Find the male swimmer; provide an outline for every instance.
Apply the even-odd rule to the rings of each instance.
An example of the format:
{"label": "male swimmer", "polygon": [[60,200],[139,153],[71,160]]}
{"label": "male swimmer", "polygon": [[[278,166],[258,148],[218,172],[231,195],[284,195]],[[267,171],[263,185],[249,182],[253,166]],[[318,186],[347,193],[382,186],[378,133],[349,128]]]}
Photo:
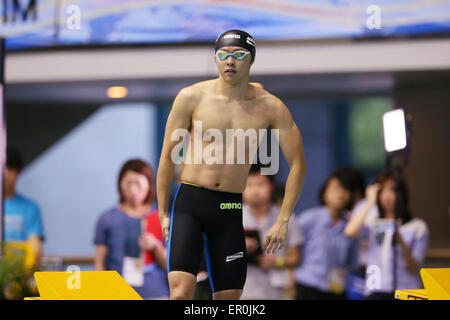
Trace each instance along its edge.
{"label": "male swimmer", "polygon": [[[171,212],[169,212],[169,200],[175,165],[172,150],[180,141],[173,139],[172,134],[176,129],[183,129],[191,133],[186,155],[195,154],[194,135],[209,132],[221,133],[224,138],[227,130],[265,129],[270,126],[278,131],[279,145],[290,167],[285,189],[285,196],[276,223],[271,227],[263,246],[264,250],[270,253],[282,247],[286,238],[288,222],[302,191],[306,170],[301,133],[293,120],[289,111],[282,101],[262,88],[249,83],[250,69],[255,59],[255,40],[247,33],[240,30],[230,30],[220,34],[215,43],[215,60],[219,73],[219,78],[197,83],[182,89],[176,97],[166,124],[165,135],[157,175],[157,194],[160,222],[168,247],[167,267],[171,299],[192,299],[195,291],[196,277],[203,254],[206,258],[213,298],[231,300],[240,298],[246,277],[245,239],[242,222],[242,195],[250,168],[252,159],[242,164],[238,161],[213,162],[209,161],[186,161],[181,172],[181,182],[174,199]],[[231,157],[235,161],[240,151],[233,148]],[[201,132],[195,132],[194,121],[201,124]],[[215,149],[217,153],[230,151],[224,145],[223,150]],[[249,146],[245,145],[247,155]],[[229,153],[223,157],[231,158]],[[208,143],[202,140],[205,147]]]}

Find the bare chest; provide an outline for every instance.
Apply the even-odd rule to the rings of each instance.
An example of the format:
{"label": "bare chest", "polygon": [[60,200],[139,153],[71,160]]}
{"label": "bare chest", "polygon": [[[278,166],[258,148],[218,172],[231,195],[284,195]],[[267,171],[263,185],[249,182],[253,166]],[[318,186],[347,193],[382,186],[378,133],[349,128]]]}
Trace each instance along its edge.
{"label": "bare chest", "polygon": [[243,129],[244,131],[248,129],[266,129],[270,123],[270,115],[261,103],[258,103],[258,101],[225,103],[215,99],[205,99],[197,105],[192,117],[192,124],[196,124],[196,127],[201,126],[203,132],[210,129],[215,129],[224,133],[226,129]]}

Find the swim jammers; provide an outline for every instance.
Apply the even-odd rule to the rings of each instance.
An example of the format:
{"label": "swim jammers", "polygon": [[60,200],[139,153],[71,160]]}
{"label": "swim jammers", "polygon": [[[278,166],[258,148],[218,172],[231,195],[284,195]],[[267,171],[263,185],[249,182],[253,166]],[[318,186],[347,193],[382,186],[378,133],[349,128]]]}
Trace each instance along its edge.
{"label": "swim jammers", "polygon": [[202,258],[203,248],[212,292],[234,289],[243,289],[246,278],[247,265],[245,256],[246,248],[242,220],[242,194],[217,191],[182,182],[178,188],[173,202],[170,220],[170,231],[167,258],[167,271],[182,271],[197,275]]}

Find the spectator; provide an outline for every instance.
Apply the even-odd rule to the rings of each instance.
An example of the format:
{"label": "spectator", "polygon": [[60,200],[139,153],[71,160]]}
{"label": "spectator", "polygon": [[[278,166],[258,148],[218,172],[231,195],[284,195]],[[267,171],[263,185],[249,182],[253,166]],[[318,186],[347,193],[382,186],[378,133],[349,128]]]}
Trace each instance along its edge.
{"label": "spectator", "polygon": [[144,226],[144,230],[139,240],[140,249],[145,251],[144,270],[144,288],[139,290],[139,293],[144,297],[148,299],[165,299],[169,297],[168,284],[166,270],[166,261],[167,253],[158,216],[158,210],[156,209],[151,214],[147,215]]}
{"label": "spectator", "polygon": [[23,166],[22,158],[18,150],[12,146],[7,146],[6,165],[4,175],[4,197],[5,241],[8,242],[16,241],[23,242],[25,241],[29,243],[33,251],[34,257],[34,265],[38,265],[42,252],[42,244],[44,237],[43,222],[38,204],[22,195],[16,191],[16,183]]}
{"label": "spectator", "polygon": [[273,189],[271,200],[274,204],[281,208],[281,207],[284,197],[285,186],[275,182]]}
{"label": "spectator", "polygon": [[351,204],[351,188],[347,185],[342,173],[338,170],[329,177],[320,192],[320,201],[322,206],[309,209],[301,213],[297,219],[298,226],[305,238],[304,242],[301,247],[301,264],[295,271],[295,276],[297,291],[297,300],[345,299],[345,287],[347,271],[356,265],[358,244],[356,240],[344,236],[344,228],[347,222],[346,218],[347,210]]}
{"label": "spectator", "polygon": [[357,205],[364,200],[365,190],[366,185],[365,183],[365,179],[363,175],[360,171],[355,168],[351,167],[346,167],[338,170],[337,173],[341,178],[344,185],[348,186],[351,193],[351,200],[348,209],[351,210]]}
{"label": "spectator", "polygon": [[[346,290],[347,299],[354,299],[359,300],[364,297],[365,277],[366,259],[367,255],[368,237],[368,233],[366,229],[358,238],[359,246],[358,259],[357,266],[353,270],[349,270],[349,273],[347,277]],[[359,208],[364,205],[366,199],[364,198],[366,185],[364,176],[360,171],[352,167],[345,167],[338,170],[344,184],[348,186],[351,192],[351,202],[348,208],[351,211],[348,218],[349,218],[356,208]]]}
{"label": "spectator", "polygon": [[[369,231],[369,239],[367,259],[368,271],[366,275],[366,294],[368,299],[394,299],[393,285],[394,243],[397,257],[397,284],[396,289],[408,289],[421,287],[418,273],[420,265],[423,263],[428,243],[429,235],[427,225],[423,220],[412,217],[409,207],[407,187],[405,181],[392,170],[386,170],[378,176],[375,184],[367,188],[366,193],[367,200],[361,211],[355,212],[344,231],[348,236],[357,237],[365,224]],[[397,235],[394,235],[394,222],[396,216],[399,225]],[[367,217],[377,207],[377,216]],[[379,279],[374,278],[373,270],[378,270]]]}
{"label": "spectator", "polygon": [[299,231],[295,226],[295,221],[291,219],[288,226],[288,232],[284,248],[280,250],[275,254],[263,254],[261,247],[261,240],[265,238],[269,230],[277,219],[280,208],[271,202],[273,187],[272,176],[261,175],[259,166],[252,166],[243,195],[244,204],[243,207],[243,223],[246,236],[248,266],[247,269],[247,277],[242,296],[243,299],[268,299],[277,300],[285,298],[285,292],[290,284],[287,271],[287,268],[294,268],[299,265],[300,260],[299,247],[302,241],[302,237]]}
{"label": "spectator", "polygon": [[94,243],[96,247],[95,264],[95,270],[115,270],[123,276],[144,299],[153,298],[162,298],[170,296],[165,269],[166,263],[166,251],[163,241],[157,210],[151,212],[151,206],[155,201],[154,174],[150,166],[142,160],[134,159],[126,162],[122,167],[119,174],[118,185],[120,200],[118,205],[102,214],[98,220],[95,232]]}

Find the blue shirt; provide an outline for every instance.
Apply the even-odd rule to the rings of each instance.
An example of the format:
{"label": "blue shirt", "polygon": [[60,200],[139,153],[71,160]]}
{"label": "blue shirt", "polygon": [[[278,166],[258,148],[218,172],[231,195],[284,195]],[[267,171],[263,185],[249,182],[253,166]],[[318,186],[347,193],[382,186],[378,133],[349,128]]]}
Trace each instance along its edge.
{"label": "blue shirt", "polygon": [[28,240],[29,236],[34,235],[38,236],[44,241],[44,230],[39,206],[31,200],[19,194],[17,194],[10,198],[5,198],[4,203],[5,241],[24,241]]}
{"label": "blue shirt", "polygon": [[301,264],[295,271],[295,278],[298,283],[324,291],[329,291],[329,280],[331,271],[336,268],[343,269],[347,269],[356,266],[358,250],[358,240],[349,238],[344,235],[344,229],[347,221],[342,219],[334,225],[327,208],[324,206],[313,208],[300,213],[297,219],[297,223],[304,237],[304,241],[301,247]]}
{"label": "blue shirt", "polygon": [[[129,216],[117,208],[114,208],[102,214],[98,220],[95,231],[94,240],[94,245],[104,245],[108,248],[105,260],[105,268],[108,270],[115,270],[122,275],[123,261],[124,257],[139,257],[141,252],[139,247],[138,240],[141,235],[141,228],[142,219]],[[145,270],[143,287],[132,287],[144,298],[168,296],[169,292],[166,272],[155,265]]]}

